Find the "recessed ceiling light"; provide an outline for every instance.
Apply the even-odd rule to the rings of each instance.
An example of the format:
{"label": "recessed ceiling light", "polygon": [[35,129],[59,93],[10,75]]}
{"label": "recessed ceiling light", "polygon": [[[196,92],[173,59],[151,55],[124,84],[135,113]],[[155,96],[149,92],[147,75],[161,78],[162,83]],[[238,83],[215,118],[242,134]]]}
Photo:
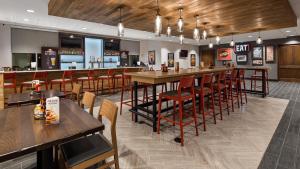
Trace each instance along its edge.
{"label": "recessed ceiling light", "polygon": [[31,9],[30,9],[25,10],[29,13],[34,13],[35,11]]}
{"label": "recessed ceiling light", "polygon": [[294,35],[288,35],[291,36],[296,36]]}
{"label": "recessed ceiling light", "polygon": [[82,29],[84,30],[88,29],[84,27]]}
{"label": "recessed ceiling light", "polygon": [[247,37],[251,38],[254,36],[250,35]]}
{"label": "recessed ceiling light", "polygon": [[292,32],[289,30],[284,31],[287,33],[288,33]]}
{"label": "recessed ceiling light", "polygon": [[27,22],[30,20],[26,18],[25,17],[24,21]]}
{"label": "recessed ceiling light", "polygon": [[150,39],[153,38],[149,36],[148,38]]}

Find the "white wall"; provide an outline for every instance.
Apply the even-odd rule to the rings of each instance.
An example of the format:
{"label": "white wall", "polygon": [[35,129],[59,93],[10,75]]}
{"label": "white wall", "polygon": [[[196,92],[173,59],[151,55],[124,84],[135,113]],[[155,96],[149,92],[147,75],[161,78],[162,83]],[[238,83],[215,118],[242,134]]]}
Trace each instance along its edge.
{"label": "white wall", "polygon": [[[154,68],[156,69],[160,69],[160,65],[163,63],[167,64],[168,58],[168,53],[174,53],[174,58],[175,62],[179,62],[180,64],[180,68],[187,68],[191,67],[190,62],[190,55],[195,53],[196,57],[196,66],[199,66],[199,48],[198,46],[183,44],[185,45],[181,45],[177,43],[154,41],[146,40],[140,42],[140,61],[145,62],[143,63],[148,64],[148,51],[150,51],[155,50],[156,56],[156,63]],[[188,50],[188,57],[186,58],[180,58],[179,55],[180,50]]]}
{"label": "white wall", "polygon": [[58,47],[59,40],[58,39],[58,33],[56,32],[50,32],[33,30],[21,29],[16,28],[12,28],[11,39],[12,37],[12,53],[40,53],[41,51],[41,47]]}
{"label": "white wall", "polygon": [[120,45],[120,49],[123,51],[129,51],[129,55],[139,55],[140,53],[140,43],[141,42],[137,41],[121,40]]}
{"label": "white wall", "polygon": [[12,66],[12,62],[11,45],[11,30],[10,26],[1,24],[0,27],[0,67],[10,67]]}

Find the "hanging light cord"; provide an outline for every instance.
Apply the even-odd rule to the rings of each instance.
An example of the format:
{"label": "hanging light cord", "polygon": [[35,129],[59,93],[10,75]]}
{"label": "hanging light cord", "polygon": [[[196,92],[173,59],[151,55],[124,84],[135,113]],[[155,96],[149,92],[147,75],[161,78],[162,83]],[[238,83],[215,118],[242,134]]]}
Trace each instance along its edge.
{"label": "hanging light cord", "polygon": [[160,11],[159,5],[159,1],[158,0],[156,1],[157,5],[157,15],[159,15]]}
{"label": "hanging light cord", "polygon": [[122,22],[122,7],[119,8],[120,18],[120,22]]}

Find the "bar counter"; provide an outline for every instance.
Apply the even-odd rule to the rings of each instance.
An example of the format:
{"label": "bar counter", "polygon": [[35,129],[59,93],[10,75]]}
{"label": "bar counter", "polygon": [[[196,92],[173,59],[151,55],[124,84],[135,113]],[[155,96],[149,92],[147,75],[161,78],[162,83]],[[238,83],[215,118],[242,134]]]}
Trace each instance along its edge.
{"label": "bar counter", "polygon": [[[15,72],[16,74],[16,83],[19,87],[21,83],[27,81],[31,81],[35,72],[48,72],[48,82],[49,82],[53,79],[58,79],[62,78],[63,72],[67,70],[34,70],[32,71],[0,71],[0,110],[5,108],[4,107],[5,101],[5,95],[9,92],[5,89],[4,91],[4,74],[6,73],[10,73]],[[142,69],[142,67],[120,67],[118,68],[107,68],[87,69],[74,69],[74,78],[85,76],[87,76],[87,74],[89,70],[93,70],[95,71],[97,75],[106,75],[107,71],[110,69],[115,69],[117,75],[122,73],[124,69],[127,69],[129,73],[130,72],[136,72]]]}

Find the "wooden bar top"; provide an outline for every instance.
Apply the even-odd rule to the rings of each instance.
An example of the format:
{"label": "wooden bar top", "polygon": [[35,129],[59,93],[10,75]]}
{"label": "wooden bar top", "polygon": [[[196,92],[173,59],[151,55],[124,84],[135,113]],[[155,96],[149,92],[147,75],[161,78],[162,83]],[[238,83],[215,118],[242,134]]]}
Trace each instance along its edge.
{"label": "wooden bar top", "polygon": [[44,120],[34,120],[33,115],[34,105],[9,108],[0,111],[0,162],[15,158],[26,154],[49,148],[67,141],[103,130],[104,130],[104,125],[88,113],[83,111],[75,102],[65,99],[61,99],[60,104],[60,123],[56,125],[46,125]]}
{"label": "wooden bar top", "polygon": [[131,76],[132,80],[132,81],[143,82],[143,83],[156,84],[174,81],[179,80],[183,76],[189,76],[193,75],[198,76],[202,74],[209,73],[213,73],[223,71],[230,70],[233,68],[220,67],[216,67],[212,69],[203,68],[205,69],[195,68],[185,69],[181,69],[177,72],[173,70],[169,70],[168,72],[157,71],[137,72],[133,72],[125,73],[125,75],[127,75]]}
{"label": "wooden bar top", "polygon": [[16,71],[0,71],[0,75],[2,73],[13,73],[11,72],[20,73],[27,73],[42,72],[61,72],[69,70],[78,71],[86,71],[93,70],[98,71],[103,70],[116,69],[114,70],[127,69],[138,69],[143,67],[118,67],[116,68],[103,68],[87,69],[70,69],[62,70],[64,69],[48,70],[32,70]]}

